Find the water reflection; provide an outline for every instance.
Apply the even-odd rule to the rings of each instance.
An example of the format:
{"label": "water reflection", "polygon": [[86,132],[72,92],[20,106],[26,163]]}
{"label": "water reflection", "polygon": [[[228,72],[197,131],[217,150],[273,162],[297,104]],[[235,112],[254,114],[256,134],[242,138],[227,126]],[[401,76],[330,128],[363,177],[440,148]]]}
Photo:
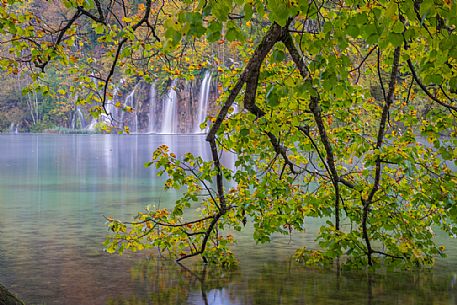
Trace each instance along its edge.
{"label": "water reflection", "polygon": [[137,294],[108,301],[109,305],[158,304],[229,305],[279,304],[323,304],[327,305],[338,304],[390,304],[406,305],[413,304],[455,304],[457,292],[450,284],[454,278],[446,276],[438,276],[431,272],[415,272],[380,274],[357,272],[344,272],[340,274],[330,271],[306,269],[291,262],[279,262],[272,264],[266,264],[254,272],[247,271],[242,269],[229,272],[198,267],[191,270],[172,263],[168,261],[149,260],[136,264],[132,269],[132,277],[142,282],[146,295],[140,299]]}

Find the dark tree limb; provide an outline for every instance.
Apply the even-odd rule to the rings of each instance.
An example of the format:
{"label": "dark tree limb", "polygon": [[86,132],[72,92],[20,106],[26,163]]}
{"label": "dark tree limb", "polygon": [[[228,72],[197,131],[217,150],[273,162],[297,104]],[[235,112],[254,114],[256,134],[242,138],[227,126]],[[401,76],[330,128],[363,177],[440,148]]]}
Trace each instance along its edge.
{"label": "dark tree limb", "polygon": [[[103,94],[102,105],[105,112],[109,115],[112,115],[107,113],[106,107],[106,100],[109,82],[114,74],[119,58],[120,54],[124,44],[128,41],[128,37],[124,37],[119,43],[116,50],[115,56],[111,65],[110,70],[105,80],[105,86],[104,84]],[[132,32],[136,31],[138,28],[144,24],[149,24],[149,18],[152,4],[152,0],[147,0],[145,7],[146,8],[143,16],[141,20],[140,20],[132,26]],[[153,35],[159,42],[160,40],[155,33],[153,26],[149,26],[152,30]]]}
{"label": "dark tree limb", "polygon": [[309,104],[309,108],[313,114],[316,125],[317,125],[321,141],[323,142],[326,153],[326,159],[328,167],[330,171],[335,193],[335,200],[334,204],[335,214],[335,226],[336,230],[340,230],[340,199],[339,178],[338,171],[337,173],[335,162],[332,146],[328,137],[326,130],[325,125],[322,119],[321,109],[319,105],[319,99],[316,97],[311,97]]}
{"label": "dark tree limb", "polygon": [[373,51],[377,49],[379,47],[376,45],[372,47],[362,59],[358,66],[349,71],[350,73],[353,72],[357,71],[357,77],[356,82],[357,84],[360,78],[361,74],[360,70],[366,61],[373,52]]}
{"label": "dark tree limb", "polygon": [[14,294],[7,290],[4,286],[0,284],[0,304],[3,305],[24,305],[24,302],[23,302],[17,298]]}
{"label": "dark tree limb", "polygon": [[[339,183],[341,182],[336,168],[334,155],[331,143],[326,131],[325,125],[322,119],[322,115],[321,108],[319,104],[319,97],[314,96],[310,98],[309,107],[319,131],[320,138],[324,146],[326,153],[326,167],[328,168],[335,191],[335,200],[334,204],[335,216],[335,226],[336,230],[340,230],[340,196]],[[310,74],[303,57],[295,45],[292,37],[289,32],[281,39],[285,45],[304,81],[310,81]],[[348,181],[344,180],[346,185],[351,185]]]}
{"label": "dark tree limb", "polygon": [[203,239],[200,250],[184,255],[177,259],[176,258],[176,262],[179,262],[185,259],[199,255],[202,255],[202,258],[205,264],[209,262],[208,261],[207,259],[204,255],[205,250],[210,236],[213,232],[219,220],[225,213],[225,211],[223,215],[220,211],[212,220],[205,233]]}
{"label": "dark tree limb", "polygon": [[441,100],[432,94],[420,79],[417,73],[413,64],[410,59],[407,59],[407,63],[410,70],[415,81],[426,95],[432,100],[437,103],[446,108],[453,111],[457,112],[457,106],[452,105],[445,102]]}
{"label": "dark tree limb", "polygon": [[[86,10],[81,6],[76,7],[81,14],[82,15],[84,15],[88,17],[96,22],[101,23],[105,25],[106,25],[106,21],[102,14],[98,16],[98,17],[94,15],[90,12]],[[97,0],[98,4],[99,7],[100,5],[100,4]]]}
{"label": "dark tree limb", "polygon": [[[77,10],[71,19],[66,23],[64,27],[59,30],[59,34],[55,43],[54,42],[53,50],[56,50],[58,46],[62,41],[64,37],[65,34],[77,20],[81,15],[81,11]],[[35,66],[43,71],[44,71],[45,67],[49,64],[49,58],[39,58],[34,62]]]}
{"label": "dark tree limb", "polygon": [[374,250],[373,249],[372,253],[378,254],[388,257],[395,259],[404,259],[404,257],[393,255],[389,254],[385,252]]}
{"label": "dark tree limb", "polygon": [[295,174],[299,174],[301,172],[296,170],[295,171],[295,166],[293,162],[288,158],[286,148],[283,146],[275,135],[269,131],[268,130],[267,135],[269,138],[274,150],[277,154],[281,155],[284,161],[284,164],[290,168],[291,173]]}
{"label": "dark tree limb", "polygon": [[[394,93],[399,70],[400,46],[394,49],[394,55],[388,88],[387,97],[386,95],[377,136],[377,141],[375,147],[378,151],[381,147],[384,139],[386,126],[389,114],[390,107],[393,103],[395,99]],[[367,198],[362,198],[363,209],[362,214],[362,233],[367,249],[366,253],[367,255],[368,263],[371,267],[372,263],[372,254],[375,253],[371,245],[371,242],[368,233],[368,216],[371,204],[373,203],[374,196],[379,189],[382,170],[382,163],[383,161],[379,155],[377,156],[375,167],[375,172],[373,185]]]}
{"label": "dark tree limb", "polygon": [[[384,104],[377,136],[377,140],[375,148],[380,149],[383,143],[384,138],[385,134],[386,125],[389,113],[390,107],[393,103],[395,98],[394,95],[395,85],[396,85],[399,67],[400,49],[398,46],[394,51],[394,56],[388,89],[387,96]],[[379,189],[379,185],[381,172],[381,167],[382,159],[378,156],[376,163],[376,169],[375,178],[372,189],[367,199],[367,200],[371,202],[375,193]]]}
{"label": "dark tree limb", "polygon": [[[448,109],[452,114],[452,111],[457,112],[457,106],[449,104],[443,101],[434,95],[430,91],[427,87],[421,80],[410,58],[406,60],[414,80],[421,89],[431,100]],[[421,23],[430,35],[432,37],[425,24],[421,21],[420,10],[421,1],[415,0],[414,5],[415,11],[418,18]],[[409,41],[404,37],[404,50],[409,50]],[[400,20],[404,25],[406,29],[407,24],[405,20],[404,16],[400,15]],[[453,102],[446,93],[440,85],[440,87],[443,93],[447,98]]]}
{"label": "dark tree limb", "polygon": [[95,0],[96,7],[99,15],[99,20],[104,20],[105,22],[105,19],[103,11],[101,5],[100,0]]}
{"label": "dark tree limb", "polygon": [[226,207],[223,183],[223,178],[218,151],[216,139],[216,134],[220,128],[223,121],[226,117],[230,108],[239,94],[244,84],[246,84],[245,102],[245,106],[259,115],[263,115],[265,113],[261,110],[256,112],[255,103],[256,90],[260,68],[266,56],[277,42],[279,41],[285,30],[276,23],[271,26],[269,30],[257,47],[253,55],[249,61],[236,84],[231,90],[227,99],[219,112],[215,122],[211,127],[207,136],[206,141],[209,142],[210,146],[214,165],[217,171],[216,178],[217,190],[219,203],[223,211]]}
{"label": "dark tree limb", "polygon": [[184,259],[198,255],[202,255],[202,259],[207,262],[204,253],[208,241],[211,234],[217,225],[218,220],[227,212],[229,208],[226,203],[223,179],[223,174],[221,166],[216,135],[220,128],[224,119],[226,118],[230,108],[240,93],[242,88],[246,83],[245,97],[244,99],[246,108],[257,115],[257,117],[264,115],[264,112],[256,106],[255,101],[257,87],[260,68],[266,56],[277,42],[280,41],[288,27],[281,27],[275,23],[271,27],[257,47],[241,75],[239,79],[231,90],[227,99],[220,110],[214,123],[209,130],[206,140],[209,143],[214,167],[216,170],[216,178],[217,196],[219,203],[220,209],[211,222],[203,239],[201,248],[200,250],[181,257],[177,260],[178,262]]}
{"label": "dark tree limb", "polygon": [[382,76],[380,63],[381,53],[380,49],[378,47],[377,52],[377,70],[378,78],[380,85],[380,87],[382,91],[384,100],[388,99],[387,98],[386,92]]}

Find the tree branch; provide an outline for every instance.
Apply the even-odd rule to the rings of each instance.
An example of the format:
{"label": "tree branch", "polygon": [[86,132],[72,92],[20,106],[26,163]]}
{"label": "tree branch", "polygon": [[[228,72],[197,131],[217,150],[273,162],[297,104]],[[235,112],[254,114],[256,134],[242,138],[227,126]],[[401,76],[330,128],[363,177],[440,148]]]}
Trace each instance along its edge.
{"label": "tree branch", "polygon": [[[382,114],[377,136],[377,140],[375,148],[379,150],[383,143],[386,125],[388,119],[390,107],[393,104],[394,100],[395,87],[398,75],[400,54],[400,47],[396,47],[394,51],[394,57],[391,72],[387,95],[385,98]],[[378,191],[380,183],[382,168],[382,158],[378,155],[375,166],[375,173],[373,185],[369,194],[365,200],[362,196],[362,200],[363,209],[362,216],[362,236],[366,243],[368,264],[372,266],[372,255],[373,251],[368,233],[368,215],[370,206],[373,202],[374,195]],[[379,58],[379,48],[378,50],[378,60]]]}
{"label": "tree branch", "polygon": [[410,59],[407,59],[407,63],[410,70],[415,81],[427,96],[435,102],[446,108],[457,112],[457,107],[453,105],[451,105],[442,101],[432,94],[422,82],[418,76],[414,67]]}

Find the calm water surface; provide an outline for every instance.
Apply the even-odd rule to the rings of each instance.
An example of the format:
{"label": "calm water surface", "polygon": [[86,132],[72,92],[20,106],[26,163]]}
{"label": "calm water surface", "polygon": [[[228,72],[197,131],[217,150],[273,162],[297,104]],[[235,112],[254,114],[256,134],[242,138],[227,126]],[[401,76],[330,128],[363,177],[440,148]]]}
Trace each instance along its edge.
{"label": "calm water surface", "polygon": [[[29,304],[95,305],[100,304],[205,304],[222,305],[281,304],[457,304],[457,246],[455,240],[444,240],[449,250],[449,258],[438,262],[437,267],[431,271],[394,273],[370,275],[364,272],[336,272],[306,269],[292,262],[289,257],[298,246],[312,242],[316,225],[311,224],[307,233],[287,238],[274,236],[272,244],[258,246],[251,242],[249,229],[240,236],[235,251],[240,260],[240,268],[232,273],[214,269],[203,270],[201,266],[186,264],[192,270],[186,270],[171,262],[148,259],[142,254],[120,256],[103,253],[102,243],[107,232],[103,214],[127,220],[148,204],[170,207],[177,194],[163,191],[162,180],[156,177],[153,169],[147,169],[142,165],[151,159],[152,151],[161,144],[167,144],[179,155],[189,151],[209,157],[209,153],[203,136],[139,135],[122,136],[106,135],[0,135],[0,282],[18,294]],[[225,155],[225,163],[230,164],[233,160],[230,155]]]}

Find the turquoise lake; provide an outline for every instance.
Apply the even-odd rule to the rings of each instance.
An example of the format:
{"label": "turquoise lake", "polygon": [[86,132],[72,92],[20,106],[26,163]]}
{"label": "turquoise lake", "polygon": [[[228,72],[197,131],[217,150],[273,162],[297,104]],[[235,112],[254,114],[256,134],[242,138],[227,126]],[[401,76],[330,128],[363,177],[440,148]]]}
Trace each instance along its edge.
{"label": "turquoise lake", "polygon": [[[14,135],[0,135],[0,282],[17,294],[28,304],[96,305],[109,304],[193,304],[197,305],[306,304],[457,304],[457,240],[437,236],[447,245],[449,258],[439,260],[433,270],[368,273],[364,271],[340,272],[306,268],[296,263],[290,258],[297,247],[312,243],[319,224],[310,223],[307,232],[289,236],[274,236],[269,244],[257,245],[251,240],[252,231],[248,228],[238,236],[239,243],[233,249],[240,261],[239,269],[230,272],[211,268],[205,270],[198,264],[186,263],[187,270],[168,260],[147,258],[145,253],[127,254],[123,256],[109,255],[103,251],[103,242],[107,232],[104,215],[128,220],[148,204],[171,207],[178,194],[163,191],[163,178],[156,177],[154,169],[142,166],[150,159],[155,148],[162,144],[169,145],[178,156],[190,151],[209,159],[209,149],[203,135],[44,135],[18,134]],[[229,167],[234,161],[234,157],[227,153],[222,158]]]}

